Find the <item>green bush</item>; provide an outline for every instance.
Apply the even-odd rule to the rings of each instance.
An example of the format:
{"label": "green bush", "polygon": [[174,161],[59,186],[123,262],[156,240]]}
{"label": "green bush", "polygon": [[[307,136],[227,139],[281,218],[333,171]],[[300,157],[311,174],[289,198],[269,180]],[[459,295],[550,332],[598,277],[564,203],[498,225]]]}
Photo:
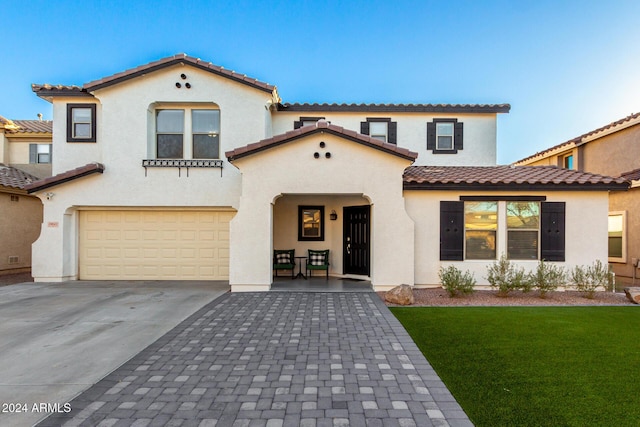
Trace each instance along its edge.
{"label": "green bush", "polygon": [[593,299],[598,288],[609,289],[613,282],[611,272],[608,265],[603,264],[599,259],[593,265],[585,267],[583,266],[576,266],[571,273],[571,281],[578,291],[585,293],[586,298]]}
{"label": "green bush", "polygon": [[541,298],[546,298],[547,293],[555,290],[560,286],[564,284],[566,276],[565,272],[563,268],[552,264],[548,264],[541,260],[538,264],[536,270],[529,273],[529,279],[532,286],[538,290]]}
{"label": "green bush", "polygon": [[440,268],[439,272],[439,276],[442,287],[448,292],[450,297],[455,297],[456,295],[473,293],[476,281],[473,275],[468,271],[462,272],[454,266],[452,265],[446,268]]}
{"label": "green bush", "polygon": [[505,255],[502,255],[498,261],[487,267],[488,273],[486,279],[490,283],[491,287],[497,289],[499,296],[508,296],[508,293],[515,290],[522,290],[526,292],[531,290],[531,284],[528,276],[522,267],[518,268],[507,259]]}

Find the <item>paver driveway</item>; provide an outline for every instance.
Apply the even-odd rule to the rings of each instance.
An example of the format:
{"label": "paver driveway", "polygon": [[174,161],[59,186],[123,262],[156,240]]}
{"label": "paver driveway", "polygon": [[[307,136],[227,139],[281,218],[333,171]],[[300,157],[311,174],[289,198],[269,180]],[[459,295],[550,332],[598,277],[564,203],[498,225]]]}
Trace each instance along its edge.
{"label": "paver driveway", "polygon": [[42,422],[42,426],[76,425],[105,426],[135,425],[141,426],[392,426],[471,425],[470,421],[403,328],[375,293],[324,293],[271,292],[226,294],[210,303],[107,377],[71,402],[72,412],[53,415]]}

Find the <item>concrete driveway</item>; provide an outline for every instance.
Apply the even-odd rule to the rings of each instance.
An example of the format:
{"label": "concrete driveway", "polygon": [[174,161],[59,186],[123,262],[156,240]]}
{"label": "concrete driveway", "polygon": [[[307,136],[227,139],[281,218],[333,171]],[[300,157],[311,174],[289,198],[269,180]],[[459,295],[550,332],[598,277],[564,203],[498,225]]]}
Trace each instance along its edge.
{"label": "concrete driveway", "polygon": [[38,412],[42,404],[57,404],[64,410],[63,405],[121,365],[205,305],[229,290],[228,284],[223,282],[98,282],[77,281],[61,283],[24,283],[0,288],[0,426],[29,426],[44,418],[48,413]]}

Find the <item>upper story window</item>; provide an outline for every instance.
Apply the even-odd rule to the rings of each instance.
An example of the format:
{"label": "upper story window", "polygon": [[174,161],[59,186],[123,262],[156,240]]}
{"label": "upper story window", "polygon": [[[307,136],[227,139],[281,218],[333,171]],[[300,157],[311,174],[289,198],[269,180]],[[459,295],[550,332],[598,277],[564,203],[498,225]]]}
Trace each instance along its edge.
{"label": "upper story window", "polygon": [[367,118],[365,122],[361,122],[361,129],[360,133],[382,141],[393,144],[397,144],[397,122],[392,122],[390,118]]}
{"label": "upper story window", "polygon": [[311,125],[315,125],[319,120],[323,120],[326,118],[324,117],[300,117],[298,121],[294,121],[294,129],[298,129],[298,128]]}
{"label": "upper story window", "polygon": [[67,142],[96,142],[96,104],[67,104]]}
{"label": "upper story window", "polygon": [[218,159],[220,150],[220,111],[216,109],[187,108],[183,109],[156,109],[156,157],[164,159]]}
{"label": "upper story window", "polygon": [[52,144],[29,144],[29,163],[34,164],[47,164],[51,163],[51,154]]}
{"label": "upper story window", "polygon": [[443,122],[441,123],[436,123],[436,150],[454,150],[453,139],[453,122]]}
{"label": "upper story window", "polygon": [[568,155],[563,158],[563,167],[567,169],[574,169],[574,157],[571,153],[571,155]]}
{"label": "upper story window", "polygon": [[427,150],[431,150],[435,154],[454,154],[463,149],[463,123],[453,118],[435,119],[431,122],[427,123]]}

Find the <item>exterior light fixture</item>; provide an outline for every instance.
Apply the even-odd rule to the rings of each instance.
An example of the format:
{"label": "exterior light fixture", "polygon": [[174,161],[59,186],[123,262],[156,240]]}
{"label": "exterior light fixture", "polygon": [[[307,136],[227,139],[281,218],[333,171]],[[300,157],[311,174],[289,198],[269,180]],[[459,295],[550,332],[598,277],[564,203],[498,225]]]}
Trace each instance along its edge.
{"label": "exterior light fixture", "polygon": [[338,216],[335,210],[332,210],[330,214],[330,220],[334,221],[337,220]]}

